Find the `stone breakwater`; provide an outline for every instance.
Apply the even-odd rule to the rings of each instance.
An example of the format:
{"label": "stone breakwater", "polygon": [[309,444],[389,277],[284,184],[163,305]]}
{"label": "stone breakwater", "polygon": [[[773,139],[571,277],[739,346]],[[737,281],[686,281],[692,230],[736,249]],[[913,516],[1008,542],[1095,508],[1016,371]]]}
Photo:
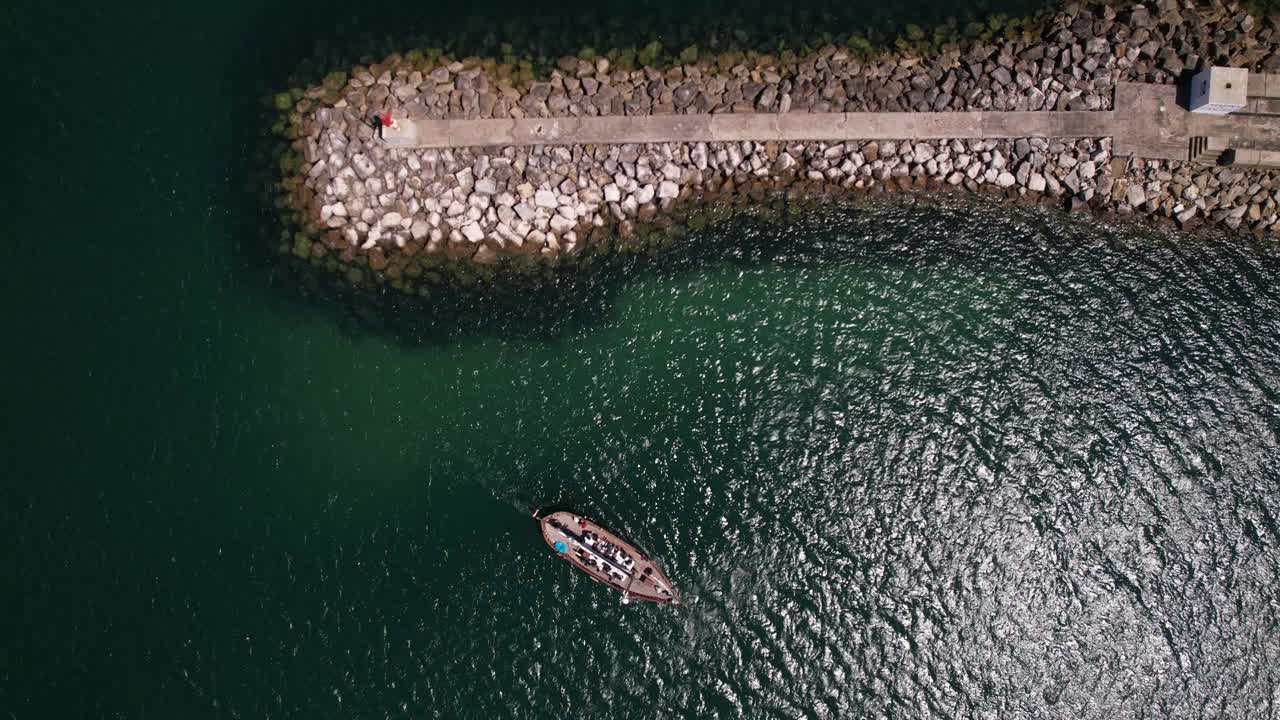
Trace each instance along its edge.
{"label": "stone breakwater", "polygon": [[962,48],[950,47],[933,57],[882,56],[871,58],[831,46],[788,63],[766,55],[727,54],[710,63],[624,69],[606,57],[564,59],[546,81],[534,82],[488,61],[395,56],[382,63],[331,77],[289,106],[287,129],[295,155],[285,158],[282,205],[297,211],[301,230],[285,240],[294,254],[341,267],[369,267],[404,287],[446,260],[494,263],[505,257],[548,260],[627,237],[690,200],[725,200],[783,192],[791,198],[909,189],[952,188],[1049,201],[1068,207],[1147,213],[1188,226],[1207,221],[1260,234],[1274,232],[1280,206],[1280,174],[1163,161],[1113,160],[1109,138],[781,143],[768,142],[550,146],[416,150],[390,149],[376,139],[371,117],[386,110],[403,117],[476,118],[681,113],[1109,109],[1115,83],[1126,80],[1172,82],[1185,70],[1216,62],[1265,70],[1280,69],[1280,25],[1274,17],[1259,21],[1234,4],[1189,5],[1166,0],[1153,7],[1069,6],[1042,21],[1039,30]]}

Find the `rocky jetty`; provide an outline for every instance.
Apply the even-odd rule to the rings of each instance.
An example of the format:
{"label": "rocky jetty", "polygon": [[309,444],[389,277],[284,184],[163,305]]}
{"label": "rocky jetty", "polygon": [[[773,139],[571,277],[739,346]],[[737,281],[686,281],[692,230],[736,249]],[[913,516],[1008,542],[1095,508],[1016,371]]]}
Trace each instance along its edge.
{"label": "rocky jetty", "polygon": [[1280,210],[1280,174],[1183,163],[1115,160],[1106,138],[812,143],[702,143],[392,150],[376,140],[372,117],[387,110],[401,117],[494,118],[691,113],[1109,109],[1117,81],[1174,82],[1185,72],[1213,63],[1280,71],[1280,20],[1255,18],[1235,4],[1164,1],[1117,10],[1107,5],[1069,5],[1027,30],[993,41],[945,47],[935,56],[877,55],[831,46],[789,61],[765,55],[731,53],[663,68],[634,65],[629,58],[565,57],[548,78],[536,81],[520,69],[476,59],[461,61],[410,54],[327,78],[325,83],[280,103],[293,152],[283,159],[282,206],[296,210],[300,228],[285,238],[291,252],[348,267],[368,267],[403,287],[446,260],[494,263],[507,256],[545,261],[630,234],[685,202],[778,192],[793,198],[905,189],[951,188],[1042,200],[1066,207],[1158,215],[1187,228],[1206,221],[1260,234],[1274,232]]}

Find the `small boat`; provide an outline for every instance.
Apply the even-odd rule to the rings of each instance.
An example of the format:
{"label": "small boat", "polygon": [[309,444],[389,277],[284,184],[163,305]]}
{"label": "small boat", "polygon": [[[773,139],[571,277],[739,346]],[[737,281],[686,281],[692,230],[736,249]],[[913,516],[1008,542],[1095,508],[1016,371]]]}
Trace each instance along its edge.
{"label": "small boat", "polygon": [[625,599],[636,599],[666,604],[679,605],[679,598],[672,584],[655,562],[630,543],[585,517],[560,510],[541,517],[535,512],[534,517],[539,520],[544,539],[559,555],[596,580],[623,594]]}

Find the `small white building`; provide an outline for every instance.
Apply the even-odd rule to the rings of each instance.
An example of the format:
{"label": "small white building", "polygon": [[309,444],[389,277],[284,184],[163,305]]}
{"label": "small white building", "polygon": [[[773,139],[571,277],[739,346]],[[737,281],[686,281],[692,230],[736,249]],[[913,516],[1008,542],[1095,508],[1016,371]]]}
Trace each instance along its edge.
{"label": "small white building", "polygon": [[1249,74],[1247,69],[1215,66],[1201,71],[1192,78],[1189,90],[1189,109],[1193,112],[1206,114],[1225,115],[1242,109],[1247,105],[1248,95]]}

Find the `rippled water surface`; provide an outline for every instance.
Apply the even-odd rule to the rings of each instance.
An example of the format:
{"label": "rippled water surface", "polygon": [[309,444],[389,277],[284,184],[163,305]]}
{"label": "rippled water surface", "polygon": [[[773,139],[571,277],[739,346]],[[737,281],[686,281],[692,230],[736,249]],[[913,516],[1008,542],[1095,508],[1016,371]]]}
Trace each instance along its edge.
{"label": "rippled water surface", "polygon": [[[0,607],[0,720],[83,718],[1277,718],[1280,699],[1280,247],[1234,239],[1172,238],[1034,211],[926,204],[816,213],[781,228],[736,221],[694,234],[701,251],[611,271],[554,292],[516,296],[514,308],[435,306],[372,328],[330,304],[300,297],[257,264],[255,215],[240,197],[256,136],[254,101],[319,29],[344,23],[350,6],[319,2],[295,9],[162,5],[127,13],[50,4],[3,11],[25,60],[12,84],[33,94],[30,131],[7,150],[18,183],[5,266],[4,473],[0,496],[5,582]],[[680,609],[627,604],[550,554],[527,514],[534,504],[578,509],[628,535],[658,558],[690,602]],[[344,29],[384,28],[392,16],[373,11]]]}
{"label": "rippled water surface", "polygon": [[[1235,240],[1171,239],[982,206],[823,213],[784,232],[735,223],[694,238],[742,250],[712,261],[651,267],[610,291],[598,318],[549,303],[543,334],[516,340],[477,332],[424,346],[341,334],[330,316],[297,319],[283,336],[273,310],[229,301],[224,327],[193,332],[183,342],[218,338],[208,366],[155,379],[187,397],[137,409],[145,436],[106,457],[130,468],[131,479],[97,487],[65,523],[46,524],[70,487],[53,486],[5,515],[18,530],[19,577],[32,607],[51,602],[70,618],[20,646],[80,665],[104,694],[82,697],[86,715],[148,707],[236,717],[1196,717],[1275,717],[1280,662],[1277,455],[1280,252]],[[573,507],[613,525],[657,555],[690,600],[682,609],[629,605],[550,555],[525,512],[533,503]],[[20,667],[8,670],[18,710],[35,709],[41,686]],[[197,406],[172,432],[176,402]]]}

